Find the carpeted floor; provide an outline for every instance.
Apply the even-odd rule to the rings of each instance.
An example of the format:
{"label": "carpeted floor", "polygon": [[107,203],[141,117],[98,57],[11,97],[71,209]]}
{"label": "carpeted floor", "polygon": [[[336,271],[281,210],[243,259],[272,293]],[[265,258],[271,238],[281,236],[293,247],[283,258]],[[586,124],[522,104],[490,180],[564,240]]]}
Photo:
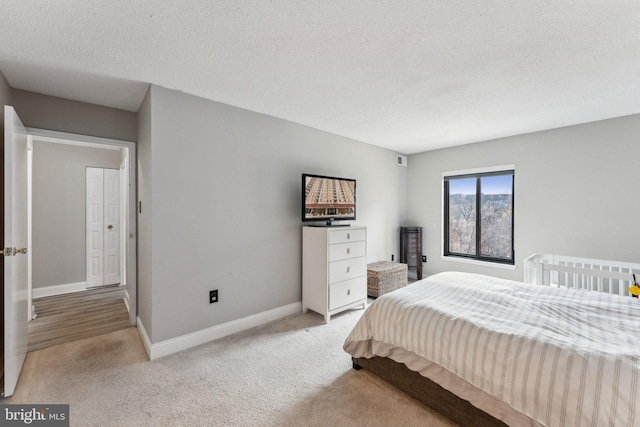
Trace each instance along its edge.
{"label": "carpeted floor", "polygon": [[96,337],[44,349],[28,354],[15,394],[1,402],[40,404],[69,403],[71,426],[408,426],[453,426],[451,422],[364,370],[356,371],[351,368],[350,358],[342,349],[343,342],[363,310],[355,310],[333,317],[329,325],[322,324],[322,316],[309,312],[271,323],[151,362],[147,358],[136,329],[131,328]]}

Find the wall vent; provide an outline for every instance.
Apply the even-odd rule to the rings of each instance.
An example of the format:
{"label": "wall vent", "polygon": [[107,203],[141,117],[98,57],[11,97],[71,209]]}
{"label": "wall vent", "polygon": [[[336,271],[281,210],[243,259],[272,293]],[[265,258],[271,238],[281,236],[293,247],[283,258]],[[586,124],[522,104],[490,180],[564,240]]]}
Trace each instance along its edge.
{"label": "wall vent", "polygon": [[406,156],[398,155],[396,157],[396,163],[398,166],[407,167],[407,158]]}

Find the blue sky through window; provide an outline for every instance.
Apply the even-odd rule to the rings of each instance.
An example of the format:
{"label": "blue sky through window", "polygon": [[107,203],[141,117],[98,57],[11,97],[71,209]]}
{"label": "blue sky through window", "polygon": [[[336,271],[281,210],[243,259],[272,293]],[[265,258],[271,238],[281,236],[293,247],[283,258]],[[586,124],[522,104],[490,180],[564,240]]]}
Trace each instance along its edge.
{"label": "blue sky through window", "polygon": [[460,194],[467,195],[476,193],[476,178],[466,178],[462,179],[454,179],[449,181],[449,193],[453,195],[454,194]]}
{"label": "blue sky through window", "polygon": [[[499,175],[495,176],[487,176],[481,178],[482,194],[511,194],[512,190],[512,175]],[[450,194],[462,194],[466,195],[471,194],[475,194],[476,190],[476,177],[472,178],[452,179],[449,183],[449,190]]]}
{"label": "blue sky through window", "polygon": [[490,176],[481,178],[481,188],[483,194],[511,194],[512,190],[512,175],[500,175],[498,176]]}

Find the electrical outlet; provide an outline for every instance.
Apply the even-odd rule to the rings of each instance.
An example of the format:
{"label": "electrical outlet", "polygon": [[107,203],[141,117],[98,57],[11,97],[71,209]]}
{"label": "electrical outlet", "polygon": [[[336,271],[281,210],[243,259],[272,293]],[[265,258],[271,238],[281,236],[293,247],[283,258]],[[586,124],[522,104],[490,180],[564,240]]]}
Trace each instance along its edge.
{"label": "electrical outlet", "polygon": [[422,262],[425,263],[427,262],[427,258],[426,255],[423,255],[422,258]]}
{"label": "electrical outlet", "polygon": [[218,290],[211,290],[210,293],[210,304],[218,302]]}
{"label": "electrical outlet", "polygon": [[392,254],[391,257],[391,261],[394,261],[394,254]]}

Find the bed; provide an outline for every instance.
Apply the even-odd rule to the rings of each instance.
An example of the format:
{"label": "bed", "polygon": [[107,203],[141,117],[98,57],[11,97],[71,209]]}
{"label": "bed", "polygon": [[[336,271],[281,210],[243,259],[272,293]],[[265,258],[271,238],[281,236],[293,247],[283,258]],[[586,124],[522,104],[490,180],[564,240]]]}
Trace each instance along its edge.
{"label": "bed", "polygon": [[640,426],[640,412],[636,414],[635,408],[640,406],[640,332],[640,301],[631,297],[561,287],[533,285],[473,274],[448,272],[435,275],[383,296],[370,305],[345,341],[344,350],[352,356],[355,368],[364,367],[462,425],[559,426],[578,425]]}

